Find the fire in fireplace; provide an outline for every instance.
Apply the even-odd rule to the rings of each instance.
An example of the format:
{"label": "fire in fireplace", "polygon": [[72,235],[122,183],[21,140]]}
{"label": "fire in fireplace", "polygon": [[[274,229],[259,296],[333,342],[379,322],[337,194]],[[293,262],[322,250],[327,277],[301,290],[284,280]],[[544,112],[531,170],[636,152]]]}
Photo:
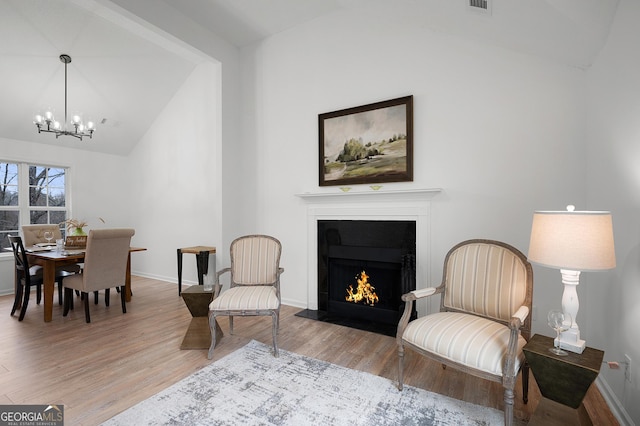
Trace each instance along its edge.
{"label": "fire in fireplace", "polygon": [[375,304],[379,299],[375,291],[375,287],[368,281],[369,277],[364,270],[360,272],[359,277],[356,277],[357,285],[356,289],[354,291],[353,285],[349,285],[345,299],[348,302],[356,303],[363,302],[368,305],[375,306]]}
{"label": "fire in fireplace", "polygon": [[416,225],[414,221],[336,220],[320,220],[318,226],[318,311],[303,310],[299,315],[320,320],[394,336],[397,325],[405,305],[401,300],[402,294],[415,289],[415,263]]}

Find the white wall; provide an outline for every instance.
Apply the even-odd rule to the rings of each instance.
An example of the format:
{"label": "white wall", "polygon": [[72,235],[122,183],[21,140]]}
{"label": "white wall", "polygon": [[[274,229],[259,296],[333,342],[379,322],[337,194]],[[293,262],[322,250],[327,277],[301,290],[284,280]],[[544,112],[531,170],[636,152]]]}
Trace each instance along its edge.
{"label": "white wall", "polygon": [[[129,157],[131,202],[129,208],[135,224],[137,244],[149,248],[148,252],[138,256],[132,269],[140,274],[176,283],[177,271],[176,248],[203,245],[222,247],[221,152],[220,63],[206,62],[197,67],[159,116]],[[183,255],[183,283],[197,283],[195,255]]]}
{"label": "white wall", "polygon": [[[585,72],[509,51],[422,30],[389,27],[344,11],[286,31],[242,51],[243,66],[254,71],[245,71],[243,87],[255,89],[243,97],[244,115],[253,119],[244,135],[254,139],[257,167],[256,188],[259,231],[273,234],[283,242],[283,266],[287,269],[282,278],[283,302],[306,308],[306,206],[294,194],[318,189],[318,114],[407,95],[414,95],[415,178],[412,184],[385,184],[383,189],[404,186],[444,188],[432,201],[432,284],[439,283],[443,258],[452,245],[466,238],[491,238],[504,240],[527,252],[533,210],[538,209],[563,209],[566,204],[585,205],[584,101]],[[560,305],[562,289],[559,272],[536,267],[534,299],[541,318],[534,322],[534,332],[552,334],[546,323],[546,311]]]}
{"label": "white wall", "polygon": [[579,290],[581,295],[587,290],[589,297],[587,305],[588,344],[604,349],[606,360],[622,361],[625,353],[632,358],[631,382],[624,382],[624,369],[616,370],[603,369],[601,374],[635,423],[640,425],[640,345],[638,327],[640,323],[640,94],[640,57],[636,44],[640,37],[640,3],[632,0],[621,0],[607,44],[588,73],[589,100],[588,127],[588,203],[591,208],[610,209],[613,215],[617,268],[612,272],[583,274],[586,279]]}
{"label": "white wall", "polygon": [[220,64],[219,76],[221,80],[218,93],[219,122],[214,123],[211,116],[205,118],[211,133],[221,131],[221,145],[218,153],[224,160],[221,164],[221,198],[215,200],[217,207],[222,206],[221,219],[224,226],[220,231],[222,235],[216,235],[216,241],[223,241],[218,247],[218,265],[228,265],[228,247],[232,239],[255,228],[255,218],[254,185],[255,168],[246,158],[252,155],[252,142],[240,137],[243,124],[240,114],[241,94],[241,76],[243,72],[240,66],[239,52],[237,48],[215,34],[211,29],[202,27],[184,16],[168,2],[155,0],[138,0],[134,2],[126,0],[109,0],[119,14],[120,7],[137,16],[141,25],[148,26],[177,38],[201,52],[212,61]]}
{"label": "white wall", "polygon": [[[4,139],[0,138],[0,159],[70,167],[70,172],[68,177],[71,189],[67,199],[71,206],[73,217],[88,221],[88,229],[110,227],[130,227],[132,222],[129,209],[122,208],[130,203],[129,183],[130,177],[126,158],[57,146]],[[13,293],[14,287],[13,256],[0,254],[0,294]],[[76,142],[80,145],[94,142],[89,140]],[[42,138],[53,138],[53,135],[41,134]],[[102,218],[107,222],[103,224],[98,218]]]}

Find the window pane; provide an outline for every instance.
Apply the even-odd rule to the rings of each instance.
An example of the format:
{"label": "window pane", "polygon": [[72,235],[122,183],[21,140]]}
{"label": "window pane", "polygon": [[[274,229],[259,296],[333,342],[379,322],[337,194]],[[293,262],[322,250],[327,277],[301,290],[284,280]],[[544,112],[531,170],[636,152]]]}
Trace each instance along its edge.
{"label": "window pane", "polygon": [[29,187],[30,206],[46,206],[46,188],[42,187]]}
{"label": "window pane", "polygon": [[10,246],[6,235],[19,235],[19,211],[15,211],[0,211],[0,245],[3,249]]}
{"label": "window pane", "polygon": [[48,168],[48,185],[55,188],[64,189],[65,183],[65,170],[58,168]]}
{"label": "window pane", "polygon": [[50,187],[48,191],[48,196],[49,194],[48,200],[49,206],[58,207],[63,207],[65,204],[65,195],[64,188],[54,188]]}
{"label": "window pane", "polygon": [[9,163],[0,163],[0,205],[5,206],[18,206],[18,168],[17,164]]}
{"label": "window pane", "polygon": [[[64,211],[50,211],[49,214],[50,219],[50,223],[55,224],[59,224],[65,221],[66,219],[66,212]],[[64,227],[64,225],[60,227]]]}
{"label": "window pane", "polygon": [[46,168],[41,166],[31,165],[29,167],[29,186],[44,186],[46,183]]}
{"label": "window pane", "polygon": [[49,219],[48,211],[44,210],[31,210],[30,213],[30,223],[33,224],[47,224],[49,223],[48,219]]}
{"label": "window pane", "polygon": [[46,206],[46,195],[45,191],[46,177],[46,168],[32,165],[29,168],[29,206]]}

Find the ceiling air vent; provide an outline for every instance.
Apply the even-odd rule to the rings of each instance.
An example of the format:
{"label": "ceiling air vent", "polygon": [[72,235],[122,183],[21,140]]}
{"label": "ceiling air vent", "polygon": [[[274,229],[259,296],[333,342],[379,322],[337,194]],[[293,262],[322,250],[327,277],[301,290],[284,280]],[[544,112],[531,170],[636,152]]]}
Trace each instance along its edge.
{"label": "ceiling air vent", "polygon": [[465,0],[467,3],[467,9],[475,13],[486,14],[491,14],[491,0]]}

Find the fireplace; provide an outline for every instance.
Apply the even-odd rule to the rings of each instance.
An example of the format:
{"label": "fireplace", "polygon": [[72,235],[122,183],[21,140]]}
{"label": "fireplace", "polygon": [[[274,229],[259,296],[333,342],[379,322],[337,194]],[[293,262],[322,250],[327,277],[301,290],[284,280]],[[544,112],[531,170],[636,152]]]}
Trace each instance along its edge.
{"label": "fireplace", "polygon": [[[395,189],[372,191],[364,188],[347,192],[337,191],[333,188],[318,192],[308,192],[295,194],[307,204],[307,307],[296,315],[319,320],[329,321],[395,336],[397,324],[383,324],[379,317],[396,316],[398,309],[394,306],[401,302],[399,297],[413,286],[418,289],[425,287],[429,281],[430,257],[430,200],[442,190],[438,189]],[[374,307],[396,311],[392,314],[379,310],[374,319],[368,318],[353,318],[353,312],[350,318],[328,312],[335,306],[329,307],[328,262],[330,245],[342,247],[331,249],[332,258],[337,258],[339,267],[347,265],[353,269],[345,273],[341,285],[357,284],[356,276],[362,272],[361,262],[372,256],[365,253],[387,248],[395,259],[385,263],[366,264],[364,269],[376,291],[384,292],[380,285],[386,284],[387,277],[378,278],[379,274],[394,273],[396,282],[399,273],[401,290],[392,292],[390,301]],[[433,311],[432,301],[421,300],[416,304],[417,312],[421,315]],[[406,230],[397,231],[387,227],[404,222],[411,223],[409,240],[405,239]],[[358,248],[363,258],[357,259],[350,253],[352,247]],[[360,224],[374,227],[372,231],[361,231]],[[344,288],[335,294],[343,299]],[[359,306],[356,310],[362,310],[371,306]],[[382,242],[388,236],[392,242]],[[334,227],[338,223],[342,223],[338,228]],[[369,314],[370,309],[363,312]]]}
{"label": "fireplace", "polygon": [[404,307],[401,297],[403,293],[416,289],[415,270],[416,230],[416,221],[368,220],[321,220],[317,222],[318,284],[318,311],[314,314],[316,319],[389,335],[394,335]]}

